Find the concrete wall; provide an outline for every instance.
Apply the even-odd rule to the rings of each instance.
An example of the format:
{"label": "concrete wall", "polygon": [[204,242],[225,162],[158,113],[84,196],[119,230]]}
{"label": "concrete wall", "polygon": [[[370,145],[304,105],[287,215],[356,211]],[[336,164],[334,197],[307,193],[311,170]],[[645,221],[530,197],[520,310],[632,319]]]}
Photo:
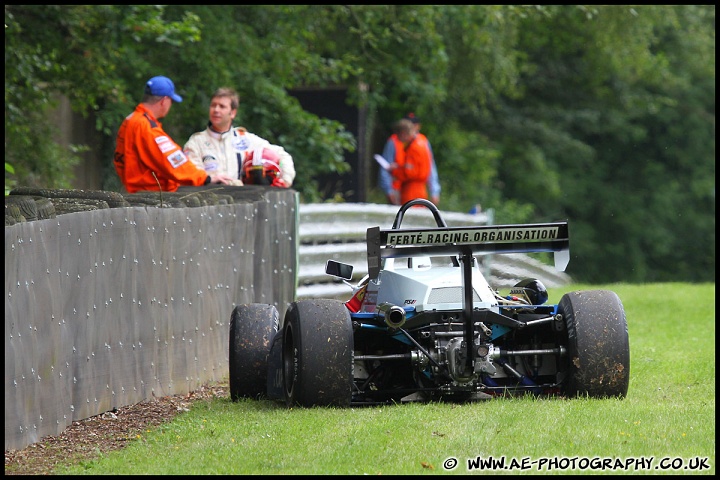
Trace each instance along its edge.
{"label": "concrete wall", "polygon": [[253,200],[232,204],[189,208],[123,207],[66,214],[49,219],[18,223],[5,228],[5,449],[20,449],[46,436],[59,434],[74,421],[149,398],[188,392],[207,382],[228,377],[229,320],[235,305],[254,302],[274,304],[282,313],[295,296],[297,277],[297,195],[293,190],[268,189]]}

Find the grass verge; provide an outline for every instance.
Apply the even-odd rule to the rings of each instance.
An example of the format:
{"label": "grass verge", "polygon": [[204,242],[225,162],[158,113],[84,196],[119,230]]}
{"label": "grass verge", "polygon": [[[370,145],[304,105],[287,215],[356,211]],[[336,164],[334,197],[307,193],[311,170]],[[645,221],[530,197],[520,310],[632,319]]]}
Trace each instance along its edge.
{"label": "grass verge", "polygon": [[[550,291],[550,302],[557,303],[564,292],[582,289],[608,289],[617,292],[623,303],[628,320],[631,360],[629,392],[626,399],[545,399],[532,397],[500,399],[465,405],[431,403],[344,409],[331,408],[287,409],[277,402],[247,400],[234,403],[223,397],[197,403],[170,423],[146,431],[123,449],[84,463],[57,468],[55,474],[465,474],[492,470],[496,474],[699,474],[715,474],[715,285],[669,283],[644,285],[617,284],[600,286],[576,285]],[[505,462],[505,467],[478,464],[489,459]]]}

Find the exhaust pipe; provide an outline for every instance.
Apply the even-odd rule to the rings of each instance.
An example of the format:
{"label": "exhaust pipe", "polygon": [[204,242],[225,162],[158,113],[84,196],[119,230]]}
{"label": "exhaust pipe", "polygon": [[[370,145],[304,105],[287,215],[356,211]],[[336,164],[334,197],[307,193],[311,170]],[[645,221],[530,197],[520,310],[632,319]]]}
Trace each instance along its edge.
{"label": "exhaust pipe", "polygon": [[406,314],[404,308],[385,302],[377,306],[377,309],[384,314],[384,319],[387,326],[393,329],[397,329],[403,326],[406,320]]}

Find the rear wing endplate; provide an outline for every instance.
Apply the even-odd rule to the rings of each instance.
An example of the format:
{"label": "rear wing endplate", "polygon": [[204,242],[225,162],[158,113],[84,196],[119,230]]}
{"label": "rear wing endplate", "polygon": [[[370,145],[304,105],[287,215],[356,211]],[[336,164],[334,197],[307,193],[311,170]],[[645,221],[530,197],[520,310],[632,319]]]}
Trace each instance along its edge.
{"label": "rear wing endplate", "polygon": [[555,269],[563,272],[569,262],[569,235],[567,222],[550,223],[456,227],[447,227],[420,229],[383,229],[372,227],[367,229],[367,252],[369,277],[374,280],[378,277],[383,259],[390,258],[428,256],[446,256],[474,254],[545,252],[554,252]]}

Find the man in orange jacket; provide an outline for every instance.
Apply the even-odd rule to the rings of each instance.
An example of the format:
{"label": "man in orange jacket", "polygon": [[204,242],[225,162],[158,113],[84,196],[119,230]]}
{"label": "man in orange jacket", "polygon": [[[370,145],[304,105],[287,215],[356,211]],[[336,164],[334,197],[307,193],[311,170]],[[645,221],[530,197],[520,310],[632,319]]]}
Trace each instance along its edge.
{"label": "man in orange jacket", "polygon": [[[414,125],[415,133],[426,141],[430,152],[431,160],[431,172],[428,181],[427,187],[430,199],[438,207],[440,200],[441,187],[435,162],[433,150],[430,142],[424,134],[420,133],[421,127],[420,119],[412,112],[404,116],[403,118],[411,121]],[[400,199],[399,192],[393,188],[393,179],[389,170],[384,168],[380,168],[378,174],[378,185],[386,195],[389,202],[394,205],[400,205]],[[387,140],[384,147],[382,155],[388,162],[394,161],[395,157],[396,134],[393,133]]]}
{"label": "man in orange jacket", "polygon": [[395,135],[393,140],[395,144],[395,162],[390,165],[390,172],[393,178],[393,188],[400,193],[400,205],[416,198],[428,198],[427,184],[431,171],[432,155],[426,138],[418,134],[412,122],[407,119],[402,119],[394,127]]}
{"label": "man in orange jacket", "polygon": [[135,111],[125,118],[118,131],[114,159],[114,166],[121,181],[129,193],[147,190],[174,192],[181,186],[200,186],[212,183],[230,184],[231,180],[226,174],[209,175],[203,170],[196,167],[183,152],[182,148],[165,133],[159,120],[167,115],[173,102],[182,102],[182,98],[175,91],[174,84],[168,77],[157,76],[150,79],[146,84],[142,102],[136,106]]}

